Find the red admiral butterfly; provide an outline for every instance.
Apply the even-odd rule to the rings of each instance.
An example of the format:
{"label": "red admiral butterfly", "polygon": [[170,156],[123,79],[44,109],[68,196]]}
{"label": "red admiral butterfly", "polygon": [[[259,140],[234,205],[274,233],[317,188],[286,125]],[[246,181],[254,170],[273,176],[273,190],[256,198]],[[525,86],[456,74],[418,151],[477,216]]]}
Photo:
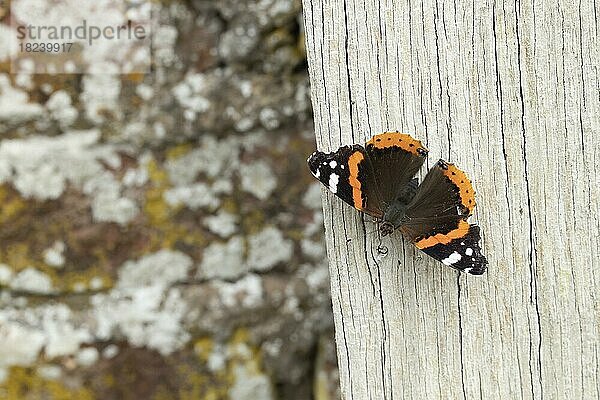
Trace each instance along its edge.
{"label": "red admiral butterfly", "polygon": [[414,176],[423,164],[428,151],[420,142],[409,135],[396,132],[386,132],[370,139],[364,146],[358,145],[343,146],[333,153],[314,152],[307,161],[312,174],[340,198],[358,210],[379,219],[379,230],[384,237],[397,229],[420,250],[446,265],[478,276],[485,272],[487,263],[479,245],[481,228],[466,221],[475,207],[475,194],[470,181],[462,170],[440,159],[427,174],[420,186]]}

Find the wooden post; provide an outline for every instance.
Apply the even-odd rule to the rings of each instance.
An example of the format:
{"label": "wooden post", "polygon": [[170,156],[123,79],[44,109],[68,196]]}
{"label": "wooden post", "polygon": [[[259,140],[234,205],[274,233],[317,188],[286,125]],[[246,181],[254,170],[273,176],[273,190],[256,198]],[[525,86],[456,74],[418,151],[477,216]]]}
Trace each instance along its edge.
{"label": "wooden post", "polygon": [[384,130],[401,130],[421,139],[430,150],[428,167],[440,158],[456,163],[473,180],[478,202],[474,218],[483,228],[483,251],[489,261],[489,271],[482,277],[461,275],[420,253],[396,234],[382,242],[390,251],[384,256],[377,252],[379,241],[375,224],[327,192],[323,199],[337,345],[342,390],[345,399],[598,399],[600,395],[600,191],[600,25],[600,3],[590,0],[522,1],[304,0],[304,16],[318,149],[330,151],[343,144],[359,143]]}

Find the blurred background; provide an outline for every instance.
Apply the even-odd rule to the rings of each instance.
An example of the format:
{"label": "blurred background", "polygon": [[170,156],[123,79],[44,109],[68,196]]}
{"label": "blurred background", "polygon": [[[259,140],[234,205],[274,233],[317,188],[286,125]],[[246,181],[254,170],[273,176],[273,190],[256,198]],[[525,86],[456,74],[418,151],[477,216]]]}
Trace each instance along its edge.
{"label": "blurred background", "polygon": [[[8,38],[15,33],[8,22],[10,5],[0,0],[0,399],[323,399],[339,398],[319,185],[309,174],[304,161],[315,148],[300,0],[176,0],[154,2],[151,73],[12,74]],[[23,0],[24,7],[36,7],[44,19],[53,14],[52,1]],[[125,18],[109,0],[101,0],[96,16],[109,9],[113,18]],[[62,0],[68,5],[54,18],[65,18],[83,6],[74,0]]]}

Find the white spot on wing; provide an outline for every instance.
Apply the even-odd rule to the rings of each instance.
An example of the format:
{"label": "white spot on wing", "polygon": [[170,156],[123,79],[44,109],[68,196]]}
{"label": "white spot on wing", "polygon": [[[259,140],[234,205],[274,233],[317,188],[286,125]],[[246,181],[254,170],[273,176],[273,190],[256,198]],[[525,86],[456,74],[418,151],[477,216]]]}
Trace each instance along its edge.
{"label": "white spot on wing", "polygon": [[465,268],[463,271],[463,272],[468,273],[472,270],[472,267],[467,267],[469,268]]}
{"label": "white spot on wing", "polygon": [[448,266],[452,265],[459,261],[462,257],[458,252],[455,251],[446,258],[442,260],[442,263]]}
{"label": "white spot on wing", "polygon": [[329,182],[329,188],[332,193],[337,193],[337,187],[339,180],[339,175],[333,173],[330,175]]}
{"label": "white spot on wing", "polygon": [[468,247],[465,251],[465,253],[467,256],[471,256],[473,253],[473,249],[469,247],[469,249]]}
{"label": "white spot on wing", "polygon": [[340,166],[341,169],[345,169],[345,166],[343,165]]}
{"label": "white spot on wing", "polygon": [[315,174],[314,174],[317,179],[321,178],[320,177],[320,169],[317,169]]}
{"label": "white spot on wing", "polygon": [[332,169],[333,169],[337,167],[337,162],[334,160],[332,160],[329,164]]}

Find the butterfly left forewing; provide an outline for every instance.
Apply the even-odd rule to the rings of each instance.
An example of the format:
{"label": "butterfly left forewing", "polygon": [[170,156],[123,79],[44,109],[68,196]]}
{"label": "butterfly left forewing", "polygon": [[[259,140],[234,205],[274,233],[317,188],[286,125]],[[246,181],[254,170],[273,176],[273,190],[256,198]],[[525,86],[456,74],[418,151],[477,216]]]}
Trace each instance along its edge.
{"label": "butterfly left forewing", "polygon": [[373,169],[366,156],[364,148],[358,144],[339,148],[336,152],[326,153],[318,151],[312,154],[307,160],[311,173],[325,185],[329,190],[348,204],[359,210],[380,219],[383,215],[381,204],[378,199],[376,184],[373,178]]}

